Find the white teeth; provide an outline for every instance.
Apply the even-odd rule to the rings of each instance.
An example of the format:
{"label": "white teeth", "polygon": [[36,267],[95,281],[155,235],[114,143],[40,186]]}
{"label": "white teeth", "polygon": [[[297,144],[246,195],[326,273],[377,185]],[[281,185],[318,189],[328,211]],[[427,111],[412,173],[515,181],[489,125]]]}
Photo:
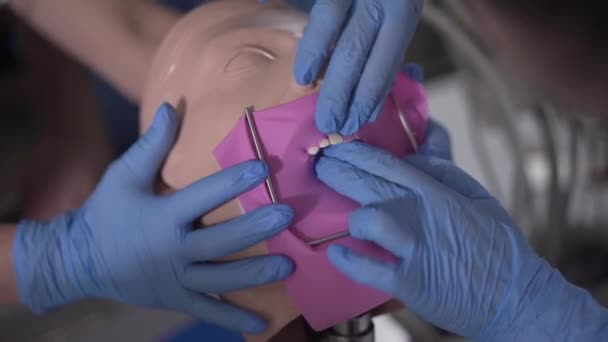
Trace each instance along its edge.
{"label": "white teeth", "polygon": [[308,154],[312,156],[316,155],[320,152],[320,148],[316,146],[315,146],[308,148],[308,151],[307,149]]}
{"label": "white teeth", "polygon": [[343,143],[344,139],[343,138],[340,134],[336,133],[328,135],[328,138],[331,145],[335,145]]}
{"label": "white teeth", "polygon": [[320,141],[319,146],[321,148],[326,148],[330,146],[330,140],[326,138]]}
{"label": "white teeth", "polygon": [[325,138],[320,141],[318,146],[314,146],[310,147],[307,149],[307,153],[312,156],[314,156],[318,154],[321,150],[322,149],[329,147],[331,145],[335,145],[343,143],[345,140],[340,134],[336,133],[332,134],[331,134],[326,138]]}

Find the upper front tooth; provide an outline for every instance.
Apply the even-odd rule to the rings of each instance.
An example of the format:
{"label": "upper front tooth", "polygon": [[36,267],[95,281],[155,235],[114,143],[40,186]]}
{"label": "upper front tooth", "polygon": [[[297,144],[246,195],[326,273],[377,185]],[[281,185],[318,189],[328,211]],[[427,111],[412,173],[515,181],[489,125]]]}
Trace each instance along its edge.
{"label": "upper front tooth", "polygon": [[333,145],[340,144],[344,141],[343,137],[339,134],[337,133],[333,133],[328,136],[330,144]]}
{"label": "upper front tooth", "polygon": [[308,151],[307,149],[308,154],[313,156],[318,154],[320,152],[320,148],[316,146],[311,146],[313,147],[308,148]]}
{"label": "upper front tooth", "polygon": [[320,141],[319,146],[321,148],[325,148],[330,146],[330,140],[326,138]]}

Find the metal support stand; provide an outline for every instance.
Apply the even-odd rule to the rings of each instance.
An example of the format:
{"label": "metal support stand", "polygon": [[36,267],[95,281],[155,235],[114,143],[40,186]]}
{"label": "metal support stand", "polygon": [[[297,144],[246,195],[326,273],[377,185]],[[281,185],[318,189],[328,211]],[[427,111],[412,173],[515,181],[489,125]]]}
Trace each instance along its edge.
{"label": "metal support stand", "polygon": [[371,316],[370,314],[364,314],[343,323],[339,324],[325,332],[321,337],[320,342],[374,342],[374,327]]}

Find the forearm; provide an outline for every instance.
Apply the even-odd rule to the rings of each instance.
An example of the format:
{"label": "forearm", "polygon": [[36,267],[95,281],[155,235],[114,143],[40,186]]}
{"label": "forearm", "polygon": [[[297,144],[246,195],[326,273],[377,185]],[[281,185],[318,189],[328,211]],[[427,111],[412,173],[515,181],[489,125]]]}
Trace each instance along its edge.
{"label": "forearm", "polygon": [[147,0],[59,0],[51,1],[29,0],[14,0],[10,2],[13,10],[26,22],[78,60],[103,76],[132,100],[140,99],[149,65],[156,49],[168,31],[178,19],[179,15],[163,6]]}
{"label": "forearm", "polygon": [[0,223],[0,276],[0,304],[14,304],[19,302],[19,297],[16,283],[16,279],[13,258],[13,247],[14,239],[17,228],[17,226],[13,224],[6,224]]}

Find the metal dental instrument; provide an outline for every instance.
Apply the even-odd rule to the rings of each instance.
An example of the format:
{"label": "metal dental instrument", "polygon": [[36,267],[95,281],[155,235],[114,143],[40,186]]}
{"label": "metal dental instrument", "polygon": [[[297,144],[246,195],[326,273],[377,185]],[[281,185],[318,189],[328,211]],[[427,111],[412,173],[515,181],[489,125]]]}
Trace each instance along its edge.
{"label": "metal dental instrument", "polygon": [[325,332],[323,336],[320,339],[321,342],[375,342],[375,328],[370,314],[367,313],[337,325]]}
{"label": "metal dental instrument", "polygon": [[308,242],[307,243],[308,245],[312,247],[316,247],[325,243],[331,242],[335,240],[337,240],[348,236],[351,234],[347,231],[339,233],[337,233],[333,235],[316,240]]}
{"label": "metal dental instrument", "polygon": [[404,115],[397,101],[393,95],[391,93],[390,97],[392,101],[397,112],[399,118],[408,138],[415,152],[417,153],[419,147],[415,136]]}
{"label": "metal dental instrument", "polygon": [[[259,161],[265,162],[264,153],[263,155],[262,147],[257,129],[250,108],[244,108],[245,115],[246,121],[247,121],[252,141],[255,148],[256,154]],[[272,203],[275,204],[278,202],[276,193],[269,174],[265,181],[265,184]]]}

